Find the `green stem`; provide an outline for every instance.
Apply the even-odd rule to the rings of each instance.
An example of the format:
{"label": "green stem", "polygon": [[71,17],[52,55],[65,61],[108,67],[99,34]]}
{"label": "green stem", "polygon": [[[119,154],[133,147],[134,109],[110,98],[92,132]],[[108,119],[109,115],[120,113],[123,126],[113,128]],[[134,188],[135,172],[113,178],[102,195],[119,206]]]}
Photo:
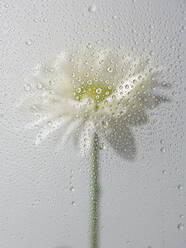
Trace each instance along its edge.
{"label": "green stem", "polygon": [[91,183],[90,185],[91,189],[90,210],[90,248],[98,248],[98,208],[99,194],[98,175],[98,161],[99,145],[98,136],[95,132],[93,139],[92,145],[91,168],[91,175],[90,173],[91,179]]}

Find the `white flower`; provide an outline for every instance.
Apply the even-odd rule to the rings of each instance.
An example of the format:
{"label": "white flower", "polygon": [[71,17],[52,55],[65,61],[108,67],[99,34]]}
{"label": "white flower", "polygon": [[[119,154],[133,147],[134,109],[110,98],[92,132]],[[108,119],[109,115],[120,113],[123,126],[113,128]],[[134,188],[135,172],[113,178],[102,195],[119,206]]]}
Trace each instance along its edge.
{"label": "white flower", "polygon": [[100,136],[104,136],[112,127],[111,123],[116,120],[122,117],[126,120],[131,117],[131,114],[137,109],[144,104],[144,94],[148,95],[149,89],[154,75],[147,62],[143,59],[136,58],[107,49],[101,49],[92,47],[89,43],[85,48],[73,49],[66,51],[51,59],[45,64],[38,65],[33,71],[32,75],[27,79],[27,83],[24,88],[29,94],[23,102],[22,106],[28,108],[37,114],[37,120],[32,123],[29,123],[29,127],[42,126],[36,138],[36,144],[38,144],[51,133],[58,129],[61,129],[61,137],[63,144],[73,134],[78,135],[78,140],[82,153],[89,151],[92,137],[95,132]]}

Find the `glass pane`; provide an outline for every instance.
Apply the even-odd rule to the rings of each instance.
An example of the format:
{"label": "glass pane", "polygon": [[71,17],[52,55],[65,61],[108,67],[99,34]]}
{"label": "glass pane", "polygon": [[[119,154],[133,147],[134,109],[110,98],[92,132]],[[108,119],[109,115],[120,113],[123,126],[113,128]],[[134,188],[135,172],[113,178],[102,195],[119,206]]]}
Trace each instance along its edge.
{"label": "glass pane", "polygon": [[[186,158],[185,151],[185,73],[184,69],[185,33],[185,0],[101,0],[77,0],[7,0],[0,2],[0,48],[1,53],[0,70],[1,79],[0,108],[0,247],[5,248],[17,247],[22,248],[114,248],[182,248],[186,246],[184,225],[185,207],[184,170]],[[71,105],[67,104],[71,98],[77,109],[75,114],[79,122],[83,120],[78,116],[82,113],[81,103],[85,110],[83,117],[88,128],[84,134],[81,127],[72,134],[73,125],[67,121],[65,125],[58,129],[52,124],[57,118],[57,126],[61,120],[59,112],[71,113]],[[43,125],[38,122],[42,116],[37,114],[35,102],[37,95],[47,90],[51,98],[58,96],[57,103],[46,107],[47,118]],[[91,196],[97,198],[97,210],[98,240],[91,247],[90,218],[96,213],[90,208]],[[94,133],[91,124],[86,117],[87,109],[91,121],[97,119],[94,123],[100,145],[91,148]],[[92,169],[98,174],[99,194],[92,189],[90,195],[90,184],[97,185],[90,173]],[[18,108],[23,98],[30,99],[32,94],[31,109],[25,111],[25,104]],[[71,136],[62,143],[63,134],[67,131]],[[78,83],[81,87],[69,88],[69,82]],[[34,129],[25,128],[33,121],[37,121]],[[34,86],[27,78],[31,75],[35,75]],[[87,152],[89,145],[94,153],[94,161],[92,162],[92,153]],[[43,69],[34,69],[40,62],[44,65]],[[61,91],[60,79],[67,87]],[[97,162],[98,169],[90,167]],[[47,132],[56,128],[50,136]],[[47,117],[52,113],[52,121]],[[64,104],[57,104],[65,99]],[[80,134],[82,143],[78,140]],[[83,102],[88,99],[87,104]]]}

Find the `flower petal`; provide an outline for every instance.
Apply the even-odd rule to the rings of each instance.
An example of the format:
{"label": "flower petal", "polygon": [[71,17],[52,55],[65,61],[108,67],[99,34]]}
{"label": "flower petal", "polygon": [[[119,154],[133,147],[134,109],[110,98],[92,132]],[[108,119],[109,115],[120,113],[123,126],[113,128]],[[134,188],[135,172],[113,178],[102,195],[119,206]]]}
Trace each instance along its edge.
{"label": "flower petal", "polygon": [[61,148],[69,139],[72,134],[73,137],[74,132],[77,130],[81,123],[81,121],[79,120],[74,121],[70,120],[72,121],[68,122],[68,127],[67,125],[63,131],[62,129],[62,132],[60,134],[60,138],[57,145],[56,149],[58,150],[61,149]]}
{"label": "flower petal", "polygon": [[90,150],[93,136],[96,130],[95,131],[95,126],[93,121],[89,120],[85,122],[80,133],[79,138],[79,142],[80,152],[82,156],[88,155],[88,154]]}
{"label": "flower petal", "polygon": [[51,122],[51,124],[49,125],[44,126],[39,132],[36,137],[35,144],[38,145],[52,133],[56,130],[63,127],[65,124],[69,122],[69,118],[59,118],[61,119],[57,119]]}

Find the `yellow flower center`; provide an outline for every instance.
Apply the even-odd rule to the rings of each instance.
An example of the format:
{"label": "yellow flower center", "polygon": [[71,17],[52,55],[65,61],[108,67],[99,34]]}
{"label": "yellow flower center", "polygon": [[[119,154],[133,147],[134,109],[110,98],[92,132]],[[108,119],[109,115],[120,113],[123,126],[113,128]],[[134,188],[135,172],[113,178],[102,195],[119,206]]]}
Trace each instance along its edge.
{"label": "yellow flower center", "polygon": [[97,104],[105,99],[112,94],[113,90],[114,89],[107,84],[103,82],[92,81],[90,80],[82,84],[75,88],[74,97],[75,100],[80,101],[80,100],[85,98],[89,98],[89,103],[95,103]]}

